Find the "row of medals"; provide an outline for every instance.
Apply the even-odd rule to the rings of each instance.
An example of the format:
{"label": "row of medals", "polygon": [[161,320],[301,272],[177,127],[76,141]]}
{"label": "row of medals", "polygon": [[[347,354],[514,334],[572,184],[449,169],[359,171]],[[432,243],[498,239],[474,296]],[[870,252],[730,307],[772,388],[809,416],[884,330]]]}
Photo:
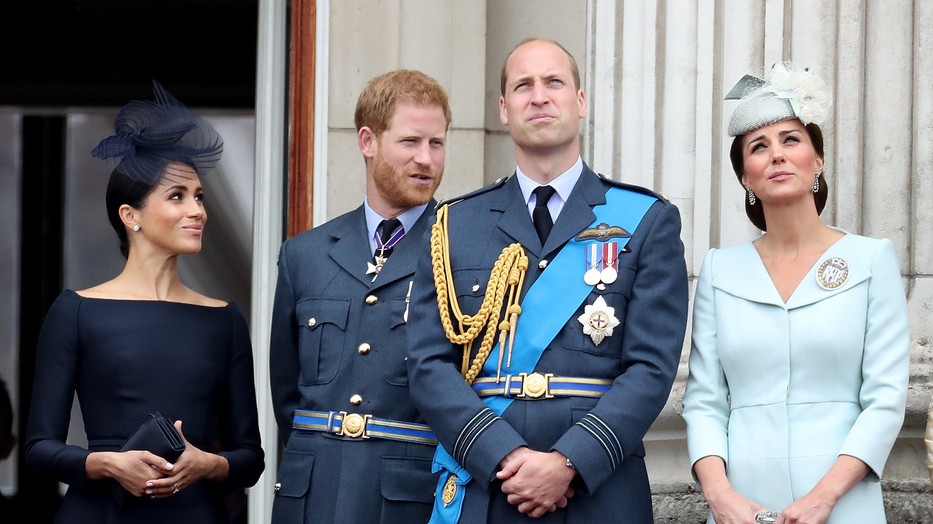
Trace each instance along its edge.
{"label": "row of medals", "polygon": [[618,262],[618,246],[617,242],[608,242],[602,243],[594,242],[586,245],[586,270],[583,277],[584,282],[590,286],[596,286],[600,284],[609,285],[616,281],[618,274],[617,268]]}

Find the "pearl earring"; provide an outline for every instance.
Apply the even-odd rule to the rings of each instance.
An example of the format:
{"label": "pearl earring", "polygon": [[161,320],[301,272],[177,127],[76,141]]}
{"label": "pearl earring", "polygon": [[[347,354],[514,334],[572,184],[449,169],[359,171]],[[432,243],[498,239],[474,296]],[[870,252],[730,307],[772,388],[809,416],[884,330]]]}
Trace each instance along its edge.
{"label": "pearl earring", "polygon": [[134,232],[138,232],[140,230],[140,226],[137,224],[133,226],[132,229]]}

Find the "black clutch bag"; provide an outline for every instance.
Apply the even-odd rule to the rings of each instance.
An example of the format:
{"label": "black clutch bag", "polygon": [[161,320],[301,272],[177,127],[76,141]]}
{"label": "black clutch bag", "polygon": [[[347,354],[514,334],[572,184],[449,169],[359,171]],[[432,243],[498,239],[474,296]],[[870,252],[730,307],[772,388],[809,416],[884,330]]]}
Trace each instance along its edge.
{"label": "black clutch bag", "polygon": [[[142,450],[148,451],[170,462],[175,462],[186,448],[184,442],[170,420],[157,412],[148,414],[121,447],[119,451]],[[133,496],[127,491],[114,479],[111,486],[111,490],[117,502],[122,506]]]}

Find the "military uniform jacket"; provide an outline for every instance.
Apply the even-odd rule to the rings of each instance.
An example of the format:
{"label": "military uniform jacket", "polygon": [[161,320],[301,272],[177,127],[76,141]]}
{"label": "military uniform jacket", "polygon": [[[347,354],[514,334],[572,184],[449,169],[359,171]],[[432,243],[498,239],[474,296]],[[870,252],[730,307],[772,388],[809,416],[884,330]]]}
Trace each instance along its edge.
{"label": "military uniform jacket", "polygon": [[[681,354],[687,314],[688,291],[679,212],[673,204],[658,195],[619,257],[619,278],[601,290],[596,287],[568,318],[554,320],[564,325],[544,351],[534,371],[559,376],[610,379],[614,384],[602,398],[565,397],[542,400],[514,400],[501,416],[496,416],[466,383],[460,373],[462,347],[449,342],[440,323],[428,251],[421,256],[412,295],[408,364],[413,398],[446,450],[474,477],[468,484],[460,522],[531,522],[508,503],[494,477],[501,459],[521,445],[540,451],[559,450],[576,466],[575,495],[566,507],[534,521],[541,522],[652,522],[650,490],[644,463],[643,436],[666,403]],[[633,192],[651,193],[645,189],[608,181],[586,167],[554,224],[545,246],[541,245],[515,177],[450,205],[448,213],[452,274],[463,314],[475,314],[482,300],[491,268],[503,248],[517,241],[523,245],[529,260],[523,295],[542,272],[541,262],[553,258],[565,243],[591,225],[595,218],[593,207],[604,203],[607,190],[615,184]],[[620,323],[598,346],[584,332],[578,317],[600,296],[613,308]],[[569,279],[582,279],[587,261],[580,260],[579,271],[564,276]],[[518,330],[534,328],[518,320]]]}
{"label": "military uniform jacket", "polygon": [[[285,447],[280,468],[272,519],[275,524],[315,522],[341,523],[414,522],[428,520],[436,477],[430,470],[435,446],[380,439],[350,439],[332,434],[291,429],[294,410],[343,411],[402,421],[424,422],[410,399],[406,357],[406,297],[416,264],[418,249],[434,206],[432,201],[410,231],[397,243],[377,279],[365,272],[372,257],[363,206],[284,242],[280,250],[272,326],[270,357],[271,391],[279,433]],[[359,395],[359,406],[351,402],[353,395]]]}

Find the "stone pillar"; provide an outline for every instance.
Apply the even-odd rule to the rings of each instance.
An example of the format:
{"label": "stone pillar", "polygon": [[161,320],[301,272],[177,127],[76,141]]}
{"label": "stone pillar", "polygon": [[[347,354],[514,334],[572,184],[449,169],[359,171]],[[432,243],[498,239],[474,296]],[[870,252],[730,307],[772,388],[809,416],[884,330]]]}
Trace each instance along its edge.
{"label": "stone pillar", "polygon": [[314,153],[327,155],[326,188],[322,197],[326,204],[327,220],[359,206],[365,193],[365,174],[363,160],[357,145],[353,115],[358,95],[372,77],[399,68],[417,69],[438,80],[448,92],[453,118],[449,132],[445,175],[436,197],[440,200],[458,195],[483,185],[483,164],[478,160],[485,157],[483,113],[487,100],[484,90],[486,43],[485,38],[486,10],[484,1],[458,2],[439,2],[428,0],[375,1],[371,0],[343,0],[329,3],[329,53],[326,70],[328,110],[327,150]]}

